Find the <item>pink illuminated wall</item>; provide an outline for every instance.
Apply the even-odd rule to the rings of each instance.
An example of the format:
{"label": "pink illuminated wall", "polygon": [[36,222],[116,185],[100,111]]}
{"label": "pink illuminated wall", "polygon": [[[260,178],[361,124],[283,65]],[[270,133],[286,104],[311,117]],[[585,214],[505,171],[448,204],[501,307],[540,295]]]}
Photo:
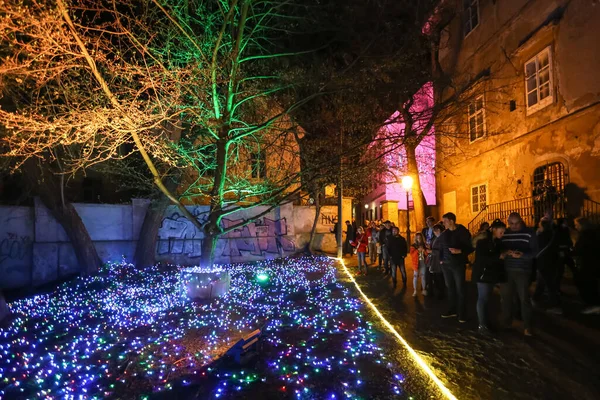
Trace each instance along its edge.
{"label": "pink illuminated wall", "polygon": [[[384,160],[387,167],[381,178],[386,183],[379,186],[364,199],[364,203],[374,208],[383,201],[388,200],[398,201],[398,209],[406,209],[406,194],[399,181],[406,173],[407,168],[406,153],[404,148],[401,144],[406,125],[399,112],[395,112],[387,120],[372,148],[377,151],[386,153]],[[434,128],[432,127],[426,134],[416,149],[416,153],[420,182],[427,204],[436,205],[435,166],[436,154]],[[413,129],[419,134],[424,134],[423,129],[430,120],[432,115],[432,108],[434,104],[433,93],[433,87],[431,83],[427,83],[413,96],[413,103],[409,109],[413,120]]]}

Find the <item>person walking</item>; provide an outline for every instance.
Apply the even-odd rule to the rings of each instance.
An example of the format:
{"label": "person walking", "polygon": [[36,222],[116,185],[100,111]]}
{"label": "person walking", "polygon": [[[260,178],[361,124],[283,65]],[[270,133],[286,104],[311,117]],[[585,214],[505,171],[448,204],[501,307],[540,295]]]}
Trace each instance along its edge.
{"label": "person walking", "polygon": [[[435,223],[435,218],[432,216],[428,216],[425,221],[426,225],[421,231],[427,248],[430,251],[432,243],[435,236],[433,230]],[[427,283],[427,291],[433,291],[430,287],[433,283],[432,277],[428,267],[425,270],[425,279]]]}
{"label": "person walking", "polygon": [[465,291],[466,282],[465,277],[468,255],[473,251],[471,243],[471,236],[468,230],[462,225],[456,223],[456,215],[452,213],[447,213],[443,215],[443,223],[446,228],[439,238],[441,246],[441,263],[448,294],[448,311],[442,314],[442,318],[449,318],[458,316],[458,320],[462,323],[466,322]]}
{"label": "person walking", "polygon": [[346,235],[343,246],[343,255],[344,257],[347,253],[348,254],[352,256],[353,252],[352,247],[350,244],[350,240],[354,240],[354,234],[352,226],[349,220],[345,221],[346,229]]}
{"label": "person walking", "polygon": [[421,285],[422,293],[425,297],[427,295],[426,266],[426,259],[429,253],[422,233],[417,233],[415,236],[415,242],[411,245],[410,252],[414,274],[413,275],[413,297],[416,297],[418,293],[418,278],[421,277]]}
{"label": "person walking", "polygon": [[[330,233],[333,233],[335,237],[336,245],[336,249],[339,248],[340,244],[340,238],[338,235],[338,231],[339,223],[337,220],[332,228],[330,229]],[[342,250],[344,250],[343,248]]]}
{"label": "person walking", "polygon": [[477,241],[477,246],[475,252],[476,256],[472,274],[472,281],[477,284],[478,296],[477,305],[476,307],[480,333],[487,334],[490,332],[488,323],[487,306],[492,293],[496,284],[503,282],[505,278],[504,261],[505,256],[502,239],[506,229],[506,225],[500,220],[496,218],[491,225],[491,231],[487,232],[485,237],[481,238]]}
{"label": "person walking", "polygon": [[388,250],[390,258],[392,282],[395,289],[397,282],[397,269],[400,268],[403,285],[406,288],[407,277],[405,265],[405,258],[407,255],[407,243],[405,238],[401,236],[397,227],[392,227],[392,235],[388,239]]}
{"label": "person walking", "polygon": [[382,228],[379,233],[379,242],[381,246],[382,258],[383,260],[384,274],[388,275],[391,273],[389,255],[387,243],[388,239],[392,234],[391,227],[391,223],[388,219],[384,223]]}
{"label": "person walking", "polygon": [[507,326],[511,325],[512,319],[515,315],[514,308],[513,299],[516,293],[521,309],[521,314],[524,324],[524,333],[527,337],[532,335],[531,330],[532,308],[529,290],[534,260],[538,250],[536,233],[531,229],[526,227],[519,213],[510,213],[508,220],[508,227],[502,239],[503,245],[506,251],[505,255],[504,264],[506,272],[506,282],[501,285],[502,310],[503,312],[502,320]]}
{"label": "person walking", "polygon": [[370,231],[368,232],[369,246],[369,253],[370,263],[373,264],[377,261],[377,246],[378,230],[376,225],[374,221],[373,220],[370,224]]}
{"label": "person walking", "polygon": [[576,282],[580,295],[588,307],[581,312],[585,314],[600,314],[600,296],[598,288],[598,280],[600,276],[598,265],[597,251],[598,241],[598,234],[591,223],[587,218],[579,218],[575,220],[575,227],[578,232],[578,237],[575,243],[574,250],[576,268],[578,272]]}
{"label": "person walking", "polygon": [[358,269],[357,276],[362,274],[367,275],[366,255],[368,243],[368,238],[362,226],[357,228],[357,232],[355,240],[351,241],[351,245],[356,248],[356,251],[358,259]]}
{"label": "person walking", "polygon": [[431,245],[431,251],[427,259],[427,263],[431,280],[427,279],[429,283],[428,293],[432,296],[435,296],[439,299],[443,298],[445,283],[442,271],[441,260],[442,247],[439,238],[444,229],[443,225],[437,224],[433,226],[434,236]]}
{"label": "person walking", "polygon": [[432,242],[434,238],[434,234],[435,218],[431,216],[430,216],[426,218],[426,227],[422,229],[421,234],[422,232],[426,246],[431,247]]}

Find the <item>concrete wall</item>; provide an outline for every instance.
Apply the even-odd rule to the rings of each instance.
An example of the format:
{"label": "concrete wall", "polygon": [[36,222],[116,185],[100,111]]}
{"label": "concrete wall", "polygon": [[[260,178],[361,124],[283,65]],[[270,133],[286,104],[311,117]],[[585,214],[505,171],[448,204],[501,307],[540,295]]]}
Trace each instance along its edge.
{"label": "concrete wall", "polygon": [[[335,234],[331,233],[337,220],[337,206],[322,206],[317,223],[315,245],[316,249],[329,253],[336,253],[336,247]],[[314,221],[316,209],[315,207],[301,206],[296,206],[294,210],[295,238],[298,248],[302,248],[306,246],[310,238],[310,233]],[[343,210],[344,221],[351,219],[350,215],[351,211],[351,199],[345,199],[347,201]]]}
{"label": "concrete wall", "polygon": [[[40,201],[36,200],[34,207],[0,206],[0,288],[8,289],[41,285],[71,276],[79,272],[78,264],[72,247],[63,229]],[[281,257],[293,253],[307,244],[315,214],[315,207],[297,206],[288,203],[272,210],[252,223],[231,232],[218,240],[215,255],[218,263],[243,262]],[[118,261],[123,258],[132,259],[149,202],[141,199],[133,199],[132,204],[122,205],[92,204],[75,204],[76,209],[85,224],[103,262]],[[157,261],[191,265],[199,263],[203,234],[172,205],[167,210],[159,229],[156,252]],[[335,236],[330,232],[337,218],[337,206],[323,206],[318,220],[316,249],[328,252],[335,252]],[[245,219],[266,211],[266,207],[258,207],[249,212],[237,212],[223,219],[223,228],[230,227]],[[187,206],[201,223],[206,217],[208,206]],[[345,199],[345,213],[350,213],[351,199]]]}

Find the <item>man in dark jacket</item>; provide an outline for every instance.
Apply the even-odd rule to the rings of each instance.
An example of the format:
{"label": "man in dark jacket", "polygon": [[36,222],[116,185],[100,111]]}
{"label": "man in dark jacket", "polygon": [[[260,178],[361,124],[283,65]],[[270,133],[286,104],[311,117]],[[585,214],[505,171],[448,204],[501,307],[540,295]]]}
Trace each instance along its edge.
{"label": "man in dark jacket", "polygon": [[526,336],[531,336],[531,326],[532,308],[529,289],[533,267],[533,263],[538,251],[537,240],[535,232],[531,229],[526,227],[519,213],[511,213],[508,218],[508,224],[509,228],[505,233],[502,240],[503,246],[506,251],[504,262],[506,273],[506,282],[501,285],[501,292],[503,312],[503,320],[506,325],[510,325],[513,317],[513,299],[515,292],[520,302],[522,316],[524,323],[524,332]]}
{"label": "man in dark jacket", "polygon": [[391,227],[391,223],[388,219],[384,223],[382,228],[379,233],[379,242],[381,246],[384,270],[385,274],[391,274],[390,264],[390,260],[387,243],[389,238],[392,234]]}
{"label": "man in dark jacket", "polygon": [[462,225],[456,223],[456,215],[452,213],[447,213],[443,215],[443,223],[446,228],[439,237],[441,250],[440,258],[444,277],[448,293],[448,311],[442,314],[443,319],[458,316],[459,322],[463,323],[466,322],[465,291],[466,282],[465,275],[468,256],[473,250],[471,243],[471,236],[468,230]]}
{"label": "man in dark jacket", "polygon": [[350,241],[353,240],[354,236],[353,228],[349,220],[345,221],[346,229],[346,236],[343,245],[343,255],[345,256],[347,252],[351,257],[353,254],[353,250],[351,244],[350,246]]}
{"label": "man in dark jacket", "polygon": [[403,284],[403,286],[406,286],[407,278],[405,266],[405,258],[407,255],[408,248],[406,239],[399,234],[399,229],[396,227],[392,227],[392,235],[388,237],[387,245],[388,247],[388,253],[390,257],[391,273],[394,289],[397,283],[396,277],[397,275],[397,268],[400,268]]}

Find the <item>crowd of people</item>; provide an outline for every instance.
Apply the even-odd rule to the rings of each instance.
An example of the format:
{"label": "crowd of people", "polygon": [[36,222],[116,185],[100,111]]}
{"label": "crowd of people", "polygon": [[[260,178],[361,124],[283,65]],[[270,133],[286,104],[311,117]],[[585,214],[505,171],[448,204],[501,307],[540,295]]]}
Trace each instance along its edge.
{"label": "crowd of people", "polygon": [[[594,248],[600,241],[597,228],[586,218],[575,219],[575,230],[570,229],[565,219],[552,220],[550,215],[543,216],[536,228],[528,227],[518,213],[511,213],[506,222],[498,219],[490,223],[484,223],[473,237],[466,227],[457,223],[455,214],[447,212],[439,223],[432,217],[427,217],[425,228],[414,236],[410,245],[391,221],[372,221],[363,226],[356,226],[356,222],[346,221],[346,235],[343,245],[343,256],[356,254],[358,259],[357,275],[367,275],[369,265],[377,267],[396,289],[399,269],[403,287],[407,288],[406,264],[413,268],[412,288],[414,297],[419,295],[419,281],[421,295],[444,299],[447,308],[441,318],[456,318],[462,323],[467,321],[466,287],[467,271],[471,266],[471,280],[477,287],[476,310],[480,332],[490,334],[490,319],[488,304],[495,288],[499,289],[502,307],[499,325],[510,327],[515,316],[523,320],[525,336],[532,336],[533,307],[544,307],[549,313],[561,313],[561,286],[566,266],[570,269],[580,295],[587,307],[581,312],[588,314],[600,314],[600,295],[598,285],[600,278],[600,267],[594,255]],[[531,287],[535,280],[536,284],[533,293]]]}

